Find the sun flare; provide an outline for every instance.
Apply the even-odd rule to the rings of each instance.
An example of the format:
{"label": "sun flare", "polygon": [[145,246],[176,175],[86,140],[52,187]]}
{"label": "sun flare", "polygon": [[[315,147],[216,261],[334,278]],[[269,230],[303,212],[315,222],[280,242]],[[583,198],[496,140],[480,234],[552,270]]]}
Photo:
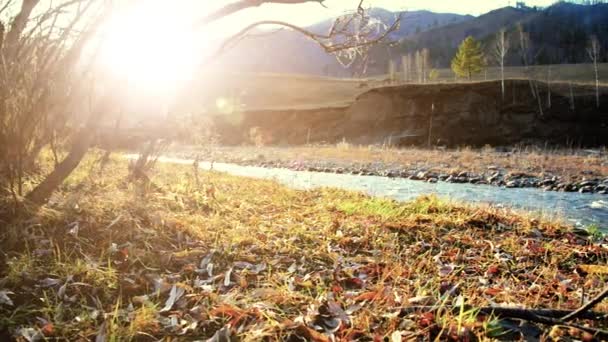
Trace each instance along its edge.
{"label": "sun flare", "polygon": [[196,69],[201,57],[201,36],[195,37],[195,32],[189,27],[178,20],[178,16],[167,15],[166,11],[159,6],[149,5],[129,10],[113,17],[107,24],[101,54],[101,61],[104,69],[119,79],[136,85],[139,90],[162,91],[171,89],[178,86],[189,79]]}

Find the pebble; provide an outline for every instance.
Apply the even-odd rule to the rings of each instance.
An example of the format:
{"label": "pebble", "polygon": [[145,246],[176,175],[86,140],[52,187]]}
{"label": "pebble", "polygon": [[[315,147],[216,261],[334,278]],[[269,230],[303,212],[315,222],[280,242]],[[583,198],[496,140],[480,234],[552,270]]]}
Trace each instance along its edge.
{"label": "pebble", "polygon": [[467,171],[457,171],[450,174],[439,174],[419,169],[387,169],[382,163],[364,164],[352,163],[348,165],[329,162],[320,162],[316,163],[272,161],[260,153],[251,158],[245,158],[228,161],[239,164],[266,167],[280,167],[295,170],[303,170],[313,172],[323,172],[339,174],[347,174],[367,176],[383,176],[391,178],[400,178],[423,181],[430,183],[435,183],[442,181],[450,183],[491,184],[497,186],[504,186],[508,188],[538,188],[547,191],[558,191],[588,193],[608,194],[608,178],[598,179],[587,179],[583,178],[579,181],[570,182],[564,181],[553,175],[546,175],[540,178],[514,172],[503,175],[495,165],[491,165],[486,168],[490,173],[478,175]]}

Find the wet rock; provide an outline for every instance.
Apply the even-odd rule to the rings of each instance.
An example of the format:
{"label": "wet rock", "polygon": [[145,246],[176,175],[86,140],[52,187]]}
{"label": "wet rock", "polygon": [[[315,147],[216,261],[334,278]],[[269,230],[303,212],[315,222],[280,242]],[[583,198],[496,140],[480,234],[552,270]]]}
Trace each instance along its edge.
{"label": "wet rock", "polygon": [[461,178],[465,178],[468,177],[468,172],[464,171],[459,173],[458,173],[457,177]]}
{"label": "wet rock", "polygon": [[554,179],[545,179],[540,182],[540,183],[541,186],[545,187],[554,185],[556,182],[556,180]]}
{"label": "wet rock", "polygon": [[587,180],[589,181],[584,181],[579,183],[578,186],[583,188],[586,187],[593,187],[597,185],[597,181],[593,181]]}
{"label": "wet rock", "polygon": [[429,183],[437,183],[438,181],[438,179],[436,178],[430,178],[426,181]]}
{"label": "wet rock", "polygon": [[513,180],[509,181],[504,185],[508,188],[516,188],[520,187],[520,182],[516,180]]}
{"label": "wet rock", "polygon": [[385,176],[391,178],[395,178],[399,176],[399,172],[395,171],[394,171],[390,170],[392,171],[387,171],[385,174]]}
{"label": "wet rock", "polygon": [[581,193],[589,193],[593,192],[593,188],[590,186],[584,186],[579,189],[580,194]]}
{"label": "wet rock", "polygon": [[426,173],[421,171],[416,174],[416,178],[422,180],[422,179],[426,179],[427,178],[427,174]]}
{"label": "wet rock", "polygon": [[458,184],[467,183],[468,179],[464,177],[455,176],[451,176],[451,174],[445,181],[450,183],[454,183]]}
{"label": "wet rock", "polygon": [[487,180],[489,183],[493,183],[497,181],[500,177],[500,172],[496,172],[492,174]]}

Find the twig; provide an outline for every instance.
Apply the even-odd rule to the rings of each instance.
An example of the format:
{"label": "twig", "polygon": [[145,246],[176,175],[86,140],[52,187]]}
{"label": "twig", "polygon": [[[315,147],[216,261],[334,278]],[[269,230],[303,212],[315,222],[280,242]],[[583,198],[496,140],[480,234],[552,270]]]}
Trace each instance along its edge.
{"label": "twig", "polygon": [[[574,312],[570,310],[538,309],[526,309],[506,307],[481,307],[477,308],[469,306],[465,306],[465,310],[477,309],[480,313],[487,314],[493,314],[497,316],[503,317],[536,320],[537,316],[542,322],[537,323],[546,323],[550,324],[559,322],[554,319],[562,319],[567,315]],[[401,308],[401,316],[411,313],[422,311],[432,311],[437,310],[438,306],[413,306]],[[608,313],[602,313],[590,311],[583,311],[578,318],[593,320],[599,320],[608,319]],[[460,310],[460,306],[449,306],[448,308],[455,310]]]}
{"label": "twig", "polygon": [[572,320],[580,317],[587,312],[596,305],[601,302],[604,298],[608,297],[608,286],[605,290],[586,304],[580,307],[580,308],[561,317],[561,320],[566,321]]}
{"label": "twig", "polygon": [[[512,318],[525,320],[531,322],[555,326],[559,325],[578,329],[589,333],[601,339],[608,339],[608,331],[566,322],[562,317],[566,317],[575,313],[579,312],[575,318],[580,318],[592,320],[604,320],[608,319],[608,313],[601,313],[589,311],[587,307],[584,311],[583,307],[575,311],[563,310],[541,309],[524,309],[504,307],[483,307],[477,308],[469,306],[465,306],[465,310],[478,310],[478,312],[488,315],[494,315],[501,318]],[[411,313],[423,311],[435,311],[439,309],[439,306],[415,306],[402,308],[400,312],[401,316]],[[460,306],[443,307],[454,311],[461,310]],[[594,301],[601,297],[597,296]]]}

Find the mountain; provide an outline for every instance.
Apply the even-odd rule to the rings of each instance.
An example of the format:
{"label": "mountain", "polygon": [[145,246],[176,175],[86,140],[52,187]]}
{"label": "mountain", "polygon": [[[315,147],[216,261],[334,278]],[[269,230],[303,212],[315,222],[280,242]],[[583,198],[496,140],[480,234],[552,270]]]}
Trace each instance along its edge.
{"label": "mountain", "polygon": [[[386,74],[389,59],[398,63],[403,55],[425,48],[429,48],[432,68],[448,68],[458,46],[465,37],[472,36],[481,41],[487,56],[491,56],[491,52],[497,32],[502,28],[506,28],[511,48],[506,58],[508,66],[522,65],[519,47],[519,25],[530,35],[530,55],[532,64],[575,63],[589,63],[586,48],[589,38],[593,35],[598,37],[603,51],[608,50],[608,4],[581,5],[565,2],[559,2],[545,9],[525,7],[521,8],[507,7],[495,10],[477,17],[422,11],[400,13],[402,17],[401,27],[390,36],[391,43],[378,44],[371,50],[366,75]],[[258,35],[243,41],[222,60],[231,70],[245,71],[311,74],[337,76],[351,76],[355,71],[337,64],[335,57],[326,54],[316,43],[293,31],[283,30],[273,34]],[[375,7],[370,13],[387,25],[391,24],[398,14]],[[329,30],[333,20],[327,20],[307,28],[314,32],[323,33]],[[606,61],[608,54],[604,54],[602,61]]]}
{"label": "mountain", "polygon": [[[430,49],[434,67],[448,67],[461,41],[468,36],[481,40],[486,50],[486,54],[490,55],[496,34],[501,28],[506,27],[511,48],[507,60],[509,65],[520,65],[519,36],[518,25],[522,26],[524,31],[529,33],[532,59],[534,64],[564,63],[577,63],[588,62],[586,47],[590,36],[594,35],[598,37],[605,48],[608,42],[608,4],[580,5],[564,2],[560,2],[543,10],[507,7],[493,11],[468,21],[442,27],[417,34],[403,39],[389,50],[391,55],[400,55],[424,48]],[[374,72],[384,72],[386,63],[386,52],[379,48],[375,52],[375,58],[382,67]]]}
{"label": "mountain", "polygon": [[[345,69],[337,63],[334,57],[326,54],[316,43],[298,33],[288,30],[282,30],[275,33],[254,35],[242,41],[223,57],[222,63],[232,70],[266,72],[314,74],[321,75],[325,74],[340,75],[350,75],[350,71]],[[388,38],[393,42],[415,34],[444,26],[469,20],[474,17],[448,13],[435,13],[427,11],[417,11],[397,13],[380,8],[372,8],[369,13],[389,27],[400,13],[402,17],[400,28]],[[329,31],[335,19],[331,18],[306,28],[312,32],[321,34]]]}

